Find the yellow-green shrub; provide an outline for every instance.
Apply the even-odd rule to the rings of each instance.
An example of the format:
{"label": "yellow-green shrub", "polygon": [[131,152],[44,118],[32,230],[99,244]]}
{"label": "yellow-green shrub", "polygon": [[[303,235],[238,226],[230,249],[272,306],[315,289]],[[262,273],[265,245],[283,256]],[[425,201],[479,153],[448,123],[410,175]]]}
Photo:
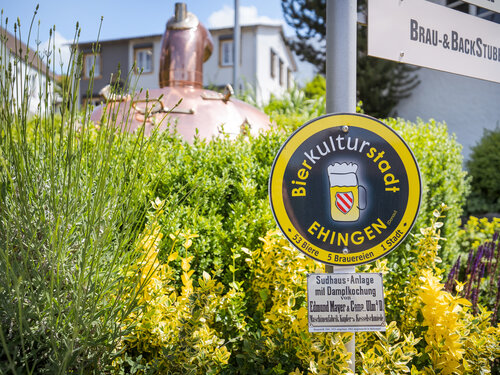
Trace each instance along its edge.
{"label": "yellow-green shrub", "polygon": [[344,343],[350,340],[349,334],[336,334],[332,333],[316,335],[308,333],[306,282],[307,273],[314,272],[324,272],[324,267],[320,265],[291,247],[287,240],[277,231],[271,231],[263,239],[263,248],[252,251],[247,259],[252,275],[250,285],[250,292],[256,304],[255,316],[261,317],[262,334],[267,339],[263,342],[262,353],[274,368],[279,368],[284,361],[287,366],[317,374],[345,374],[350,373],[347,366],[350,355],[345,349]]}
{"label": "yellow-green shrub", "polygon": [[472,216],[470,216],[464,226],[457,233],[457,241],[459,248],[459,254],[466,255],[470,249],[475,249],[485,242],[490,240],[495,232],[500,232],[500,218],[493,218],[490,220],[487,218],[479,218]]}
{"label": "yellow-green shrub", "polygon": [[385,333],[375,332],[376,339],[367,340],[367,333],[359,333],[357,336],[357,344],[358,348],[357,353],[358,368],[362,368],[359,373],[369,375],[388,374],[401,374],[410,372],[410,368],[407,364],[416,356],[420,356],[415,346],[421,339],[415,338],[412,332],[403,336],[403,340],[401,340],[401,334],[395,321],[387,325]]}
{"label": "yellow-green shrub", "polygon": [[491,326],[490,319],[491,312],[481,308],[480,314],[474,316],[470,308],[471,304],[468,300],[455,296],[444,290],[444,284],[440,283],[440,278],[427,269],[422,276],[422,285],[418,295],[418,301],[424,305],[420,310],[423,317],[422,326],[427,328],[424,335],[426,343],[425,352],[430,357],[431,365],[424,368],[425,373],[432,374],[478,374],[487,372],[491,362],[500,355],[500,329]]}
{"label": "yellow-green shrub", "polygon": [[[174,246],[163,262],[158,259],[158,250],[163,239],[157,220],[152,220],[152,224],[144,231],[137,246],[143,249],[145,255],[128,276],[142,279],[138,292],[141,305],[131,318],[137,323],[134,331],[120,343],[120,356],[115,363],[117,373],[304,374],[352,374],[348,366],[351,359],[344,344],[351,339],[348,333],[308,333],[306,283],[307,273],[324,272],[324,267],[295,250],[277,230],[270,231],[263,239],[261,247],[233,251],[233,282],[225,286],[218,279],[218,273],[203,271],[201,277],[194,279],[190,253],[195,235],[178,233],[170,236]],[[500,355],[500,330],[489,323],[491,312],[481,308],[479,315],[473,316],[467,300],[452,296],[441,285],[438,253],[444,206],[441,211],[435,211],[429,228],[423,229],[411,251],[413,260],[404,285],[390,284],[387,258],[361,267],[357,271],[381,272],[385,274],[386,307],[390,316],[397,318],[388,324],[386,333],[361,332],[356,334],[356,374],[471,374],[488,373],[491,361]],[[236,261],[239,257],[245,262],[249,273],[243,283],[236,279]],[[156,201],[157,217],[161,215],[161,202]],[[180,285],[174,281],[177,272],[182,276]]]}
{"label": "yellow-green shrub", "polygon": [[[456,297],[444,290],[444,284],[439,283],[443,270],[439,268],[440,259],[437,254],[442,240],[440,230],[442,223],[443,213],[448,207],[442,206],[441,211],[435,210],[430,227],[422,230],[415,247],[410,250],[415,259],[408,273],[406,286],[385,284],[385,290],[390,292],[386,298],[386,306],[400,311],[399,315],[392,311],[400,325],[403,334],[412,334],[421,341],[417,346],[418,354],[412,361],[411,373],[438,374],[470,374],[489,373],[491,361],[500,355],[500,330],[492,326],[490,320],[491,312],[481,308],[479,314],[474,316],[469,308],[470,302],[462,298]],[[362,335],[373,335],[367,332]]]}
{"label": "yellow-green shrub", "polygon": [[[236,285],[227,291],[222,284],[205,271],[197,281],[192,278],[194,272],[191,268],[192,255],[188,252],[196,235],[179,233],[172,236],[174,243],[180,242],[183,255],[173,249],[164,263],[158,259],[158,249],[163,236],[158,221],[153,221],[140,238],[137,245],[144,253],[141,261],[129,270],[127,276],[139,279],[138,298],[139,304],[138,309],[126,320],[135,324],[133,332],[122,340],[118,349],[120,355],[115,362],[116,373],[218,374],[227,364],[230,356],[227,343],[232,340],[237,340],[239,333],[246,328],[243,319],[238,320],[237,306],[241,303],[241,295]],[[180,264],[182,288],[178,289],[174,281],[175,270]],[[157,201],[155,205],[160,216],[163,202]],[[219,329],[223,320],[225,329]]]}
{"label": "yellow-green shrub", "polygon": [[[385,333],[356,333],[357,359],[357,374],[400,374],[405,373],[420,374],[448,373],[452,367],[457,374],[485,373],[489,370],[490,361],[500,354],[499,329],[491,326],[488,320],[491,313],[484,310],[476,318],[472,315],[466,300],[457,298],[445,291],[439,282],[442,271],[439,267],[438,251],[440,244],[443,213],[447,207],[443,205],[442,210],[434,212],[430,227],[422,230],[412,251],[413,260],[405,285],[385,284],[386,302],[396,310],[391,313],[398,319],[389,323]],[[349,373],[347,366],[349,356],[341,343],[349,338],[340,334],[326,333],[308,333],[305,294],[307,272],[319,272],[317,264],[290,247],[289,243],[277,232],[270,232],[263,240],[263,248],[252,252],[248,261],[251,265],[253,279],[250,290],[256,295],[257,310],[262,316],[263,334],[267,336],[263,351],[268,356],[286,359],[296,373],[312,374]],[[366,271],[387,273],[387,259],[360,268]]]}

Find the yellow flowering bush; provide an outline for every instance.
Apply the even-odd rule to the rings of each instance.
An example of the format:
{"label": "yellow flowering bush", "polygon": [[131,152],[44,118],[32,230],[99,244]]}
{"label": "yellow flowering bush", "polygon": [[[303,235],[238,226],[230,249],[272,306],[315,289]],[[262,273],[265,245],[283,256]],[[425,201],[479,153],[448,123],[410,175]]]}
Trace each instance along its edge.
{"label": "yellow flowering bush", "polygon": [[[128,323],[135,324],[132,332],[122,341],[117,351],[121,354],[115,362],[116,373],[217,374],[227,365],[230,355],[227,345],[227,332],[221,332],[216,325],[219,319],[233,319],[231,313],[238,304],[240,293],[236,288],[232,288],[225,294],[223,285],[205,271],[197,281],[192,278],[194,272],[191,268],[192,255],[188,256],[188,251],[192,244],[192,240],[196,235],[178,232],[170,237],[175,242],[181,241],[185,256],[180,256],[178,251],[171,251],[165,262],[159,260],[158,251],[162,237],[161,228],[157,221],[153,221],[149,228],[145,229],[137,245],[143,250],[144,256],[128,273],[128,277],[135,277],[139,280],[137,290],[139,305],[137,310],[129,316]],[[179,291],[174,279],[178,262],[181,269],[181,287]],[[234,326],[233,334],[237,337],[239,331],[245,328],[244,322],[239,321]],[[163,202],[156,202],[155,208],[160,211]]]}
{"label": "yellow flowering bush", "polygon": [[444,284],[440,283],[440,279],[429,271],[425,271],[422,277],[423,284],[419,293],[418,297],[423,305],[421,311],[423,318],[422,325],[426,327],[425,340],[427,344],[425,351],[431,360],[432,366],[425,368],[425,373],[434,374],[469,374],[482,373],[489,368],[489,362],[493,360],[500,355],[499,339],[500,331],[497,327],[492,327],[489,321],[491,312],[482,309],[478,316],[473,316],[470,310],[471,303],[466,299],[452,296],[449,292],[444,290]]}
{"label": "yellow flowering bush", "polygon": [[[157,213],[137,243],[145,255],[127,274],[140,280],[137,290],[140,305],[128,321],[134,327],[118,348],[119,356],[115,362],[115,373],[176,374],[353,374],[349,367],[352,358],[345,345],[353,337],[347,333],[308,333],[307,273],[324,272],[324,267],[295,250],[278,230],[269,231],[258,248],[233,250],[231,269],[233,280],[225,286],[216,271],[198,270],[201,276],[194,278],[192,245],[196,234],[177,232],[168,236],[172,247],[169,253],[159,256],[158,252],[164,239],[157,218],[161,213],[163,202],[155,201]],[[387,324],[386,332],[361,332],[356,334],[356,374],[489,374],[490,364],[500,353],[499,339],[500,331],[489,322],[492,313],[480,307],[480,314],[473,315],[468,300],[451,295],[440,281],[443,271],[438,267],[441,219],[447,207],[435,211],[429,228],[422,230],[408,254],[410,264],[402,286],[393,284],[398,278],[390,278],[391,270],[386,258],[358,268],[358,272],[380,272],[384,274],[387,316],[396,317]],[[244,281],[236,279],[242,261],[248,273]]]}
{"label": "yellow flowering bush", "polygon": [[[358,368],[361,368],[360,374],[373,375],[384,374],[388,373],[393,374],[411,373],[408,365],[414,357],[419,355],[418,351],[415,346],[422,339],[414,337],[413,332],[403,335],[403,339],[395,321],[387,325],[385,333],[377,332],[373,334],[361,333],[357,334],[357,361],[361,362]],[[372,341],[366,340],[372,335]]]}
{"label": "yellow flowering bush", "polygon": [[424,276],[429,274],[440,275],[443,271],[437,267],[436,263],[442,262],[438,255],[440,247],[440,243],[443,239],[440,235],[440,230],[442,223],[439,219],[443,217],[443,212],[447,210],[446,206],[442,205],[440,210],[435,210],[432,217],[430,227],[421,229],[421,235],[411,252],[414,257],[411,263],[411,269],[407,277],[407,284],[403,290],[403,295],[396,296],[402,303],[401,307],[405,313],[402,322],[402,329],[405,331],[414,331],[420,322],[417,317],[422,303],[417,299],[422,287],[422,281],[425,280]]}
{"label": "yellow flowering bush", "polygon": [[[411,252],[413,256],[412,266],[407,276],[407,282],[403,295],[398,296],[403,302],[400,318],[402,332],[424,340],[420,343],[419,352],[414,361],[411,373],[438,374],[464,374],[489,373],[490,362],[500,355],[500,330],[492,326],[490,320],[491,312],[481,308],[480,314],[474,316],[470,308],[471,303],[466,299],[454,296],[444,289],[444,284],[440,283],[443,272],[438,265],[441,261],[438,256],[441,240],[440,229],[442,225],[441,219],[448,208],[443,204],[441,209],[434,211],[430,227],[421,230],[421,234]],[[458,292],[465,285],[457,283]],[[392,285],[390,288],[398,290],[399,286]],[[390,293],[390,298],[395,296]]]}
{"label": "yellow flowering bush", "polygon": [[479,218],[472,216],[470,216],[464,226],[457,233],[458,242],[460,246],[459,253],[466,254],[472,249],[476,248],[485,242],[491,239],[494,233],[500,231],[500,218],[495,217],[490,220],[487,218]]}
{"label": "yellow flowering bush", "polygon": [[[447,292],[439,281],[443,271],[439,267],[440,261],[438,253],[442,239],[440,234],[441,220],[447,207],[443,205],[440,210],[434,211],[430,227],[421,230],[408,257],[411,261],[404,285],[385,284],[386,299],[395,311],[387,314],[398,318],[388,324],[386,332],[364,332],[356,334],[356,374],[464,374],[489,373],[490,362],[500,355],[499,337],[500,331],[489,322],[490,312],[482,309],[480,314],[474,317],[468,307],[470,303]],[[285,353],[296,362],[293,374],[334,374],[351,373],[348,368],[349,356],[343,344],[350,338],[346,335],[329,333],[317,333],[311,334],[307,332],[307,311],[305,302],[306,274],[312,272],[322,272],[321,266],[294,250],[278,232],[272,230],[263,240],[263,247],[251,253],[251,259],[247,259],[253,271],[252,291],[258,293],[257,310],[263,310],[263,332],[267,337],[265,348],[268,356],[279,356]],[[358,271],[389,273],[387,258],[371,264],[360,267]]]}
{"label": "yellow flowering bush", "polygon": [[262,316],[262,335],[266,337],[263,348],[263,354],[269,358],[281,358],[296,365],[295,374],[302,374],[299,368],[309,374],[352,374],[348,367],[351,355],[345,350],[345,345],[350,339],[350,334],[309,334],[308,329],[308,321],[306,303],[307,298],[306,293],[307,273],[318,272],[324,272],[324,267],[292,248],[286,239],[277,231],[271,231],[262,239],[263,247],[250,253],[251,257],[247,261],[252,271],[251,289],[257,301],[257,315]]}
{"label": "yellow flowering bush", "polygon": [[460,323],[460,314],[462,311],[462,306],[470,305],[470,302],[464,299],[455,298],[449,293],[443,291],[444,284],[439,283],[439,278],[433,274],[428,270],[423,272],[422,278],[423,284],[418,294],[418,299],[423,305],[421,310],[423,317],[422,325],[428,327],[427,331],[424,336],[427,343],[426,351],[431,359],[434,370],[441,370],[445,374],[451,374],[459,369],[461,361],[465,352],[462,343],[467,332],[465,332],[465,325]]}

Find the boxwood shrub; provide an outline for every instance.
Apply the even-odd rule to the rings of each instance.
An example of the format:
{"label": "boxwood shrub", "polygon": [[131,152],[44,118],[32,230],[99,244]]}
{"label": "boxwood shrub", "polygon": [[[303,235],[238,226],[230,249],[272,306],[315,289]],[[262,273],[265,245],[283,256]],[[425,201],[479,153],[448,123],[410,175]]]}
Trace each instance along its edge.
{"label": "boxwood shrub", "polygon": [[458,231],[466,197],[470,189],[469,180],[463,168],[462,146],[457,142],[455,136],[449,134],[446,125],[432,120],[425,122],[419,119],[414,123],[400,119],[389,119],[384,122],[400,134],[410,146],[418,163],[420,169],[423,185],[420,212],[414,230],[421,227],[430,221],[434,210],[439,208],[442,203],[448,207],[440,234],[448,240],[443,244],[440,254],[447,263],[451,262],[456,248]]}
{"label": "boxwood shrub", "polygon": [[472,148],[472,152],[467,163],[467,167],[472,178],[471,184],[472,192],[468,200],[467,209],[470,214],[500,213],[500,154],[498,151],[500,148],[500,126],[493,130],[489,130],[485,129],[483,136],[479,142]]}
{"label": "boxwood shrub", "polygon": [[[162,151],[156,158],[158,165],[152,170],[160,170],[163,163],[170,166],[160,175],[154,194],[161,199],[168,197],[173,202],[178,202],[161,219],[166,237],[170,234],[188,230],[199,235],[195,240],[193,267],[199,273],[204,270],[215,269],[222,273],[225,280],[230,281],[233,276],[228,270],[231,265],[244,277],[246,270],[244,259],[238,255],[242,248],[256,248],[259,244],[259,238],[276,225],[273,219],[268,200],[268,180],[272,163],[277,152],[291,132],[284,121],[284,117],[278,117],[282,123],[272,131],[248,138],[231,139],[223,136],[209,141],[198,139],[189,144],[175,137],[165,141]],[[433,211],[443,203],[450,207],[441,232],[449,239],[442,249],[442,255],[447,258],[453,247],[464,200],[468,187],[465,173],[462,169],[461,146],[448,134],[446,126],[432,121],[426,123],[420,120],[416,123],[391,118],[385,122],[400,133],[412,149],[419,164],[423,182],[423,194],[419,217],[413,231],[430,221]],[[400,259],[402,251],[398,248],[391,257]],[[288,116],[292,128],[297,124],[292,115]],[[405,268],[404,260],[399,260],[395,263]],[[170,249],[171,243],[164,241],[164,247]],[[410,235],[407,242],[412,240]]]}

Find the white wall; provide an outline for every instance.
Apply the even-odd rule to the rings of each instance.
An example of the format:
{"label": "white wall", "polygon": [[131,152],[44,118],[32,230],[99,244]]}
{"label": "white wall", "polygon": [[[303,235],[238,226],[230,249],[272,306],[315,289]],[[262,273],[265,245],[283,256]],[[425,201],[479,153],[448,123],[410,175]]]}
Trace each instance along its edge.
{"label": "white wall", "polygon": [[[232,36],[232,29],[222,29],[218,30],[210,30],[214,45],[211,57],[204,63],[203,70],[203,84],[205,85],[225,86],[227,84],[233,84],[233,66],[221,66],[219,59],[219,45],[220,47],[219,38],[222,36]],[[241,55],[240,64],[240,82],[250,82],[251,84],[255,84],[254,80],[255,72],[254,60],[252,57],[253,53],[254,37],[253,33],[247,29],[241,31],[241,40],[240,51]]]}
{"label": "white wall", "polygon": [[[292,68],[292,64],[283,39],[281,35],[281,29],[277,27],[261,25],[243,27],[241,33],[242,38],[241,49],[240,82],[249,84],[255,89],[256,98],[259,103],[264,103],[268,101],[272,92],[277,96],[283,95],[287,88],[287,68]],[[211,30],[214,46],[212,55],[204,65],[204,85],[212,85],[223,86],[228,83],[232,83],[233,77],[233,66],[224,67],[219,65],[219,36],[232,35],[232,29],[222,29],[220,30]],[[278,58],[276,61],[276,76],[272,79],[270,70],[271,48],[283,62],[283,72],[284,76],[283,85],[279,85],[278,62]]]}
{"label": "white wall", "polygon": [[247,83],[254,87],[255,87],[257,82],[257,73],[256,58],[257,40],[256,36],[255,29],[250,29],[249,31],[241,33],[242,39],[240,48],[241,52],[240,76],[239,79],[240,85],[243,85],[244,90]]}
{"label": "white wall", "polygon": [[455,133],[458,141],[464,146],[463,154],[466,159],[469,155],[472,147],[479,141],[483,134],[483,129],[493,129],[500,124],[500,84],[424,68],[417,70],[421,83],[414,90],[409,98],[401,101],[396,107],[397,115],[412,121],[419,117],[424,120],[433,119],[446,122],[450,133]]}
{"label": "white wall", "polygon": [[[14,78],[12,83],[13,85],[10,89],[12,92],[13,106],[19,106],[24,100],[28,99],[28,114],[33,115],[39,113],[39,105],[42,114],[49,108],[45,108],[45,98],[48,92],[48,102],[51,103],[53,99],[53,83],[47,80],[45,74],[41,73],[37,70],[21,61],[9,53],[8,52],[9,62],[12,66]],[[28,88],[28,97],[24,99],[24,90],[26,84]]]}
{"label": "white wall", "polygon": [[[258,97],[260,102],[267,102],[272,94],[279,97],[287,90],[287,68],[292,69],[292,65],[282,37],[279,29],[274,27],[259,26],[257,34],[257,76],[259,83],[257,89]],[[271,49],[277,54],[277,57],[283,61],[283,84],[280,86],[279,77],[279,64],[277,58],[275,67],[276,71],[275,77],[271,77]]]}

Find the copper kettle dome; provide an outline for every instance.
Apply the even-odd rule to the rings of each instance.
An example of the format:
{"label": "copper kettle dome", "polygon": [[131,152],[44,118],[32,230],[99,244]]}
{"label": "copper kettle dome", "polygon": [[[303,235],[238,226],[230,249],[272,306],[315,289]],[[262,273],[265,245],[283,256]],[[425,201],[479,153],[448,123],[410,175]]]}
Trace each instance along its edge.
{"label": "copper kettle dome", "polygon": [[145,133],[149,134],[154,126],[159,126],[160,131],[175,127],[176,131],[188,141],[192,140],[196,134],[202,138],[210,138],[223,133],[235,135],[248,131],[255,134],[260,131],[269,129],[270,123],[268,116],[253,106],[232,97],[233,92],[231,86],[227,85],[224,94],[202,88],[203,80],[203,62],[209,59],[213,49],[213,43],[209,31],[202,25],[194,14],[188,12],[184,3],[175,3],[175,14],[167,23],[165,32],[162,39],[159,79],[160,89],[143,90],[132,96],[117,96],[104,91],[103,94],[107,100],[105,104],[96,108],[90,118],[99,123],[105,114],[116,119],[116,124],[124,130],[133,132],[145,125]]}

